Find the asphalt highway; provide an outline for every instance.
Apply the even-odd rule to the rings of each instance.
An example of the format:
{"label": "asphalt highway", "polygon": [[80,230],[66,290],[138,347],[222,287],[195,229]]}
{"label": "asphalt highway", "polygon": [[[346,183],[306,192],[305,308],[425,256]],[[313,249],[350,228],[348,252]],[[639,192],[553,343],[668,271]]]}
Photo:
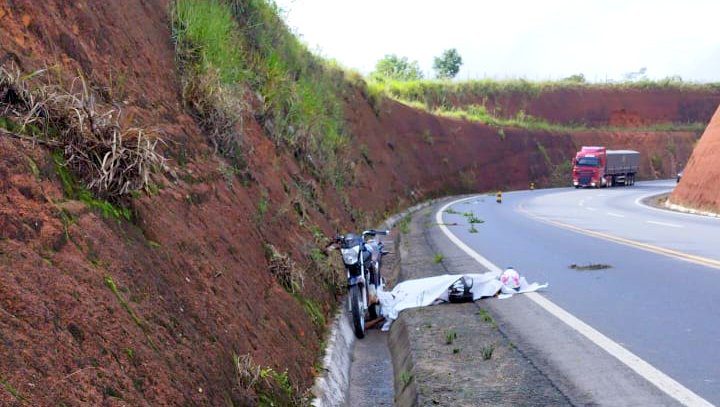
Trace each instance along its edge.
{"label": "asphalt highway", "polygon": [[[547,282],[551,285],[541,295],[710,403],[720,404],[720,239],[720,219],[677,213],[646,206],[641,202],[644,197],[669,191],[674,187],[674,181],[638,182],[635,186],[600,189],[582,189],[566,188],[504,193],[502,204],[496,204],[494,195],[478,195],[453,204],[450,211],[443,214],[442,219],[455,236],[468,246],[501,268],[512,266],[531,281]],[[465,212],[472,212],[485,223],[475,224],[476,233],[472,233]],[[592,265],[599,269],[583,269]]]}

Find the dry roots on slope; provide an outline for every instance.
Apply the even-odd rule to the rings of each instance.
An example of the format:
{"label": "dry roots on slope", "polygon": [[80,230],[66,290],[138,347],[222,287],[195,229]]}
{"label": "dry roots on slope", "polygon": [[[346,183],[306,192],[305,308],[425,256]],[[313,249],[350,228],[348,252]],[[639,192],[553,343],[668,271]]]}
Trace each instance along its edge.
{"label": "dry roots on slope", "polygon": [[[46,85],[31,89],[28,80],[43,73],[39,71],[24,77],[17,69],[0,67],[0,118],[7,118],[12,125],[7,131],[0,130],[0,134],[26,139],[62,150],[68,167],[88,189],[100,197],[113,200],[131,192],[143,189],[148,185],[150,173],[155,169],[166,169],[165,158],[156,151],[157,144],[163,141],[153,132],[138,128],[124,128],[120,125],[121,109],[117,107],[104,107],[99,105],[83,78],[76,78],[69,92],[53,85]],[[73,90],[79,84],[79,93]]]}

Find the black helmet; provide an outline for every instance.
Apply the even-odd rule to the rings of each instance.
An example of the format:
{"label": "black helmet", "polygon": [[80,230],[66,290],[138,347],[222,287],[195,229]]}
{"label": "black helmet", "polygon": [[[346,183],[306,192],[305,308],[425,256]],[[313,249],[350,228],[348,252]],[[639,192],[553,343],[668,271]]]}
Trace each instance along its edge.
{"label": "black helmet", "polygon": [[469,277],[463,276],[451,285],[448,289],[448,296],[449,302],[454,303],[473,302],[473,294],[471,291],[473,284],[473,280]]}

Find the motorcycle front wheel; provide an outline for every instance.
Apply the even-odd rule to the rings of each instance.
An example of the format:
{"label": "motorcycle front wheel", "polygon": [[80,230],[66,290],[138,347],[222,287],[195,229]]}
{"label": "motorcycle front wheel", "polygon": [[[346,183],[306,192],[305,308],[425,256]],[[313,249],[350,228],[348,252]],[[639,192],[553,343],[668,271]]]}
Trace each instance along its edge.
{"label": "motorcycle front wheel", "polygon": [[361,340],[365,335],[365,319],[364,310],[362,306],[363,302],[361,288],[357,285],[352,285],[350,289],[349,301],[351,302],[351,309],[353,325],[353,329],[356,337]]}

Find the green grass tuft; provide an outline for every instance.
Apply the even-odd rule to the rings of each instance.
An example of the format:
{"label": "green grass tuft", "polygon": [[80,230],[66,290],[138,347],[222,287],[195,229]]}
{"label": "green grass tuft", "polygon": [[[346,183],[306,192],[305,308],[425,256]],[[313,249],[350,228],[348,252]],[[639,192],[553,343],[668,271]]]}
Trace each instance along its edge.
{"label": "green grass tuft", "polygon": [[481,353],[483,360],[489,360],[491,359],[495,349],[495,345],[486,345],[488,346],[483,346],[481,350]]}
{"label": "green grass tuft", "polygon": [[95,198],[88,189],[81,186],[70,172],[65,165],[65,160],[61,151],[54,151],[52,154],[56,172],[61,182],[65,196],[71,199],[80,200],[91,209],[98,210],[105,218],[132,221],[132,211],[128,208],[118,206],[108,201]]}
{"label": "green grass tuft", "polygon": [[28,401],[9,381],[4,378],[5,377],[0,376],[0,385],[18,401],[23,403]]}
{"label": "green grass tuft", "polygon": [[321,331],[325,328],[326,320],[322,309],[320,305],[315,301],[309,298],[303,296],[299,294],[292,294],[295,299],[302,305],[306,313],[310,318],[313,323],[317,329]]}
{"label": "green grass tuft", "polygon": [[454,330],[450,329],[445,332],[445,345],[449,345],[453,344],[454,340],[457,339],[457,332]]}
{"label": "green grass tuft", "polygon": [[246,65],[242,55],[242,50],[239,46],[239,27],[233,16],[231,8],[224,1],[216,0],[182,0],[175,2],[173,13],[175,42],[182,42],[185,49],[194,52],[196,60],[195,61],[197,68],[204,72],[213,69],[217,71],[223,84],[233,84],[246,79],[248,75],[243,68]]}
{"label": "green grass tuft", "polygon": [[400,381],[402,385],[402,389],[404,390],[412,381],[414,377],[412,373],[407,371],[403,371],[400,375]]}
{"label": "green grass tuft", "polygon": [[402,218],[398,221],[397,225],[399,229],[402,234],[408,234],[410,231],[410,226],[412,218],[412,214],[407,214]]}

